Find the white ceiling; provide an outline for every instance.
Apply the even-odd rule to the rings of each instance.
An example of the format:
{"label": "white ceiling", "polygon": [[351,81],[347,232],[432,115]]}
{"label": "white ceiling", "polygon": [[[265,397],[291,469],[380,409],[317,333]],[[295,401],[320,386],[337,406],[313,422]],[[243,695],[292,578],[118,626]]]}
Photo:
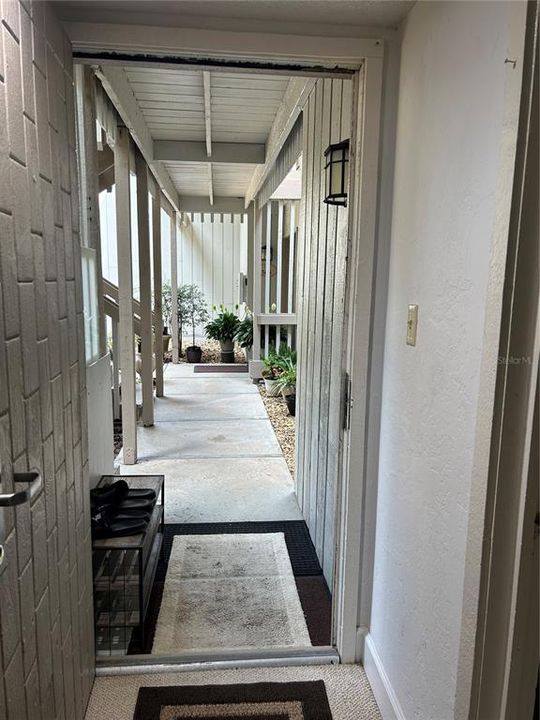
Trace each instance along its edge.
{"label": "white ceiling", "polygon": [[[124,70],[153,139],[158,140],[206,141],[206,127],[203,72],[199,70],[147,68],[128,66]],[[265,143],[290,80],[284,76],[260,75],[216,71],[210,73],[210,119],[212,143],[224,142],[237,143]],[[214,196],[244,197],[257,165],[213,162],[212,167],[212,187]],[[207,163],[164,161],[163,164],[180,194],[194,196],[209,196],[209,172]]]}
{"label": "white ceiling", "polygon": [[138,24],[200,27],[243,30],[248,29],[246,24],[257,24],[267,32],[318,34],[322,32],[335,35],[337,27],[342,35],[355,36],[355,28],[364,27],[395,28],[401,23],[414,4],[413,0],[186,0],[53,0],[60,18],[68,20]]}
{"label": "white ceiling", "polygon": [[[201,141],[205,139],[205,128],[203,75],[201,71],[168,69],[139,68],[125,67],[128,79],[154,139],[181,140],[194,140]],[[241,142],[264,143],[281,102],[289,81],[288,77],[278,76],[212,72],[210,76],[212,137],[213,142]]]}

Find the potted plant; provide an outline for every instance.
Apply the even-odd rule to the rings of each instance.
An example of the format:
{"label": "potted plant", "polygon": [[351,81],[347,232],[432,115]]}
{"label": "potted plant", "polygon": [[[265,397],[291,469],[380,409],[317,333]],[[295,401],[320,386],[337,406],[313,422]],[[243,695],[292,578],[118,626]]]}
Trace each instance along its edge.
{"label": "potted plant", "polygon": [[163,353],[167,353],[169,349],[169,344],[171,337],[169,330],[172,320],[171,291],[171,285],[167,283],[162,286],[162,307],[163,329]]}
{"label": "potted plant", "polygon": [[296,364],[291,357],[286,357],[284,361],[282,370],[276,381],[276,387],[278,388],[286,402],[290,416],[295,416],[296,390]]}
{"label": "potted plant", "polygon": [[[179,349],[179,356],[183,356],[183,330],[185,326],[193,326],[193,320],[196,327],[203,325],[209,318],[206,301],[203,293],[197,285],[187,284],[183,284],[177,288],[177,302]],[[165,283],[162,290],[163,298],[163,312],[164,322],[171,326],[172,322],[172,289],[170,283]],[[196,347],[194,342],[191,347]]]}
{"label": "potted plant", "polygon": [[271,347],[266,358],[263,359],[264,367],[261,373],[264,381],[267,394],[271,397],[276,397],[281,394],[282,386],[278,381],[282,374],[290,371],[292,365],[296,369],[296,352],[288,347],[286,343],[282,343],[277,352],[275,347]]}
{"label": "potted plant", "polygon": [[221,362],[226,363],[234,363],[234,341],[240,321],[236,314],[220,305],[220,311],[216,318],[208,323],[205,327],[205,331],[208,338],[219,341],[221,350]]}
{"label": "potted plant", "polygon": [[235,339],[244,350],[246,358],[248,362],[251,349],[253,345],[253,317],[250,309],[246,307],[246,313],[243,319],[239,321],[238,328],[236,332]]}
{"label": "potted plant", "polygon": [[205,306],[201,307],[201,300],[202,294],[199,288],[194,285],[190,285],[190,299],[187,305],[188,314],[187,319],[183,319],[182,323],[185,322],[191,326],[192,334],[192,345],[186,348],[186,359],[188,363],[200,363],[202,359],[202,350],[200,346],[196,345],[196,329],[199,324],[208,318],[208,313]]}
{"label": "potted plant", "polygon": [[270,397],[278,397],[281,391],[278,382],[278,377],[281,372],[280,363],[278,358],[278,354],[274,348],[270,348],[268,355],[263,360],[264,367],[261,372],[267,395]]}

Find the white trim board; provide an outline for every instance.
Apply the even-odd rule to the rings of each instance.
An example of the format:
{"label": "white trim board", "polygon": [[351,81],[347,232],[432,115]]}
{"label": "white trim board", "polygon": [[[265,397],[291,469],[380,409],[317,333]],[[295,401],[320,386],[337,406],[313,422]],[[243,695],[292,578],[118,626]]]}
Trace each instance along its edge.
{"label": "white trim board", "polygon": [[295,64],[320,67],[335,70],[336,66],[349,69],[357,69],[362,59],[368,57],[383,57],[383,42],[378,39],[361,39],[346,37],[326,37],[253,32],[248,33],[189,28],[144,26],[102,23],[66,22],[65,29],[72,43],[74,52],[110,52],[134,54],[138,53],[211,59]]}
{"label": "white trim board", "polygon": [[406,720],[406,717],[400,705],[370,634],[368,633],[364,641],[364,650],[363,665],[374,695],[380,710],[383,720]]}

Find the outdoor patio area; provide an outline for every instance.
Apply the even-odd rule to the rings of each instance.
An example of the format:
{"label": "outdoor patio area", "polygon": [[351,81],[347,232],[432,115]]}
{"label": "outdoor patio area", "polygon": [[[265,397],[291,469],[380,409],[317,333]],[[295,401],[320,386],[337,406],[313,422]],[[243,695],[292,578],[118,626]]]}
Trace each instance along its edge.
{"label": "outdoor patio area", "polygon": [[122,464],[122,453],[119,457],[121,474],[163,474],[165,478],[165,522],[172,523],[256,522],[274,520],[303,520],[294,491],[294,484],[259,392],[247,374],[194,373],[194,365],[169,363],[165,365],[164,398],[155,398],[155,426],[138,428],[139,463],[130,466]]}

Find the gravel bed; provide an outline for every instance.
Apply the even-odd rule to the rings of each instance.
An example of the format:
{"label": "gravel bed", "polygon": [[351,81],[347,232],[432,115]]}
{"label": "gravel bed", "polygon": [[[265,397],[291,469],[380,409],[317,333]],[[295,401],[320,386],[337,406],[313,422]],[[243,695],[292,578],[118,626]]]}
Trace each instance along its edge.
{"label": "gravel bed", "polygon": [[292,476],[295,477],[295,418],[289,415],[285,400],[281,397],[269,397],[266,392],[264,384],[259,384],[258,388],[272,425]]}
{"label": "gravel bed", "polygon": [[[198,340],[197,343],[202,349],[202,358],[201,363],[206,364],[220,364],[221,360],[220,345],[218,341],[208,340]],[[235,345],[235,362],[241,364],[245,364],[246,361],[244,351],[239,347]],[[168,352],[164,354],[164,362],[172,362],[172,352]],[[184,352],[185,353],[185,348],[192,343],[191,339],[184,338],[183,344]],[[179,363],[186,363],[185,354],[179,358]]]}
{"label": "gravel bed", "polygon": [[122,419],[114,419],[113,422],[113,445],[114,457],[116,458],[120,452],[122,448],[123,444],[123,438]]}

